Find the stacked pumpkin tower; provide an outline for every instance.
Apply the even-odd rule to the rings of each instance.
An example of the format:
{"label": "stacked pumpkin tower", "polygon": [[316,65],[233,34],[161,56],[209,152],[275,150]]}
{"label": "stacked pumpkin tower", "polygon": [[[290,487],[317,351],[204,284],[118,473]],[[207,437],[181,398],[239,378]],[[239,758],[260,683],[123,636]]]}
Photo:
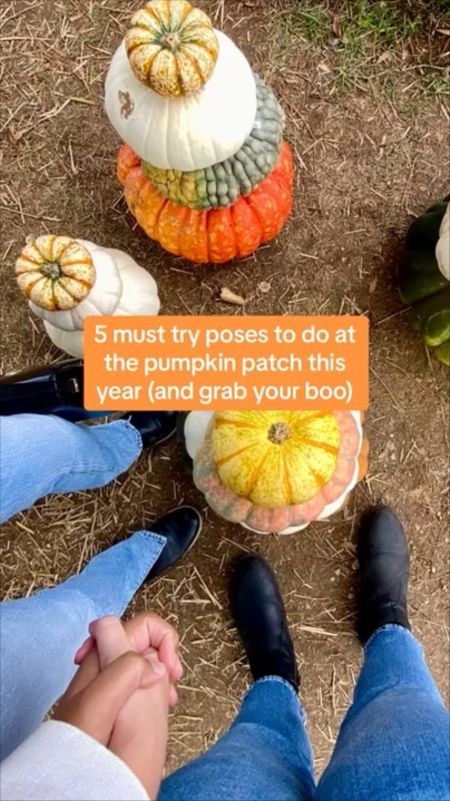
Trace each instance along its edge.
{"label": "stacked pumpkin tower", "polygon": [[245,56],[225,34],[214,29],[208,16],[185,0],[153,0],[133,16],[130,28],[112,60],[106,82],[105,103],[109,119],[125,143],[119,151],[118,174],[130,210],[147,234],[169,252],[197,263],[219,263],[248,256],[280,232],[292,209],[293,161],[289,146],[283,140],[284,114],[272,91],[252,70]]}

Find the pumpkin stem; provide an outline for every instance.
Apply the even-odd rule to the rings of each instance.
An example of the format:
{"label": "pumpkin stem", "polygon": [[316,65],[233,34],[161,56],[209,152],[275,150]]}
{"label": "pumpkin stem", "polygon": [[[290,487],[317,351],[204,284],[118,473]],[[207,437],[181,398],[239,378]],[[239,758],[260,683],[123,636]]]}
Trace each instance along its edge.
{"label": "pumpkin stem", "polygon": [[44,276],[53,280],[58,280],[62,276],[62,272],[60,266],[57,262],[45,262],[41,268],[41,272]]}
{"label": "pumpkin stem", "polygon": [[169,32],[161,38],[160,43],[162,45],[173,52],[176,51],[180,44],[180,39],[179,35],[175,32]]}
{"label": "pumpkin stem", "polygon": [[268,435],[268,440],[274,444],[281,444],[285,442],[290,436],[290,432],[288,427],[284,422],[279,422],[272,425],[269,430]]}

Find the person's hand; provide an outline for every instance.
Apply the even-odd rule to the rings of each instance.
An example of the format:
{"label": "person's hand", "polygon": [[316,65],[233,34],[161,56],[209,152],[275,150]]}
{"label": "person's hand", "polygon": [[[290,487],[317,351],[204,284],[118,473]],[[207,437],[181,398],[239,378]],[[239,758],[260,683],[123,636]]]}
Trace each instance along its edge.
{"label": "person's hand", "polygon": [[98,659],[96,654],[92,653],[92,657],[87,659],[76,675],[57,705],[53,719],[68,723],[80,729],[105,746],[109,746],[119,713],[136,690],[146,689],[161,681],[162,676],[166,675],[165,667],[161,672],[161,666],[156,652],[150,652],[143,657],[129,650],[100,673],[97,667]]}
{"label": "person's hand", "polygon": [[[182,674],[177,650],[178,638],[173,629],[155,616],[143,616],[130,627],[130,636],[117,618],[105,618],[90,625],[91,641],[79,650],[76,660],[81,663],[79,670],[57,709],[56,718],[77,726],[104,744],[127,764],[144,785],[152,798],[156,798],[165,762],[168,732],[169,695],[172,681]],[[154,648],[144,647],[151,639],[156,642],[170,667],[171,675],[160,659],[160,653]],[[142,648],[142,654],[136,654],[136,645]],[[126,665],[126,679],[123,669]]]}
{"label": "person's hand", "polygon": [[[123,624],[128,637],[130,649],[135,651],[139,654],[144,654],[149,648],[157,651],[159,660],[165,665],[170,679],[171,685],[169,691],[169,701],[171,708],[177,704],[177,693],[174,684],[182,679],[183,669],[179,654],[179,636],[177,632],[172,626],[157,615],[152,613],[142,613]],[[89,629],[91,635],[83,644],[75,655],[75,663],[80,666],[95,647],[95,628],[98,622],[94,620]],[[93,671],[95,663],[91,663]],[[100,669],[97,662],[97,671]]]}

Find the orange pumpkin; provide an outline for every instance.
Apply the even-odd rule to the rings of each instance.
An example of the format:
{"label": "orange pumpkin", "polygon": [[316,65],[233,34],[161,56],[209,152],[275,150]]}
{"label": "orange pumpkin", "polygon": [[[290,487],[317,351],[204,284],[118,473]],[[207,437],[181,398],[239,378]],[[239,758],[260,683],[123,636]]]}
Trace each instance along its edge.
{"label": "orange pumpkin", "polygon": [[250,255],[262,244],[276,237],[285,223],[292,209],[292,193],[294,170],[292,153],[287,143],[283,143],[279,159],[275,167],[263,182],[246,197],[242,197],[231,206],[207,211],[180,206],[162,196],[142,170],[140,159],[127,144],[122,145],[119,152],[117,175],[124,188],[126,201],[133,215],[149,237],[159,242],[167,251],[197,263],[223,263],[235,258],[242,258]]}

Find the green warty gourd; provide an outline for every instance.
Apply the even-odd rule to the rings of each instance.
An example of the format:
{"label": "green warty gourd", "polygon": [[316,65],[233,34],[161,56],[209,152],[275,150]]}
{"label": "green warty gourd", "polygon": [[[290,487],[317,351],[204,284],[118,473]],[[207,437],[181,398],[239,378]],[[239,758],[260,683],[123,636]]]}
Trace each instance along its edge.
{"label": "green warty gourd", "polygon": [[143,170],[163,196],[178,204],[195,209],[209,209],[230,206],[241,197],[249,195],[267,176],[275,166],[281,149],[284,124],[284,113],[274,94],[261,78],[255,74],[257,93],[257,111],[253,130],[239,151],[231,158],[207,168],[188,172],[159,169],[146,162],[142,163]]}

